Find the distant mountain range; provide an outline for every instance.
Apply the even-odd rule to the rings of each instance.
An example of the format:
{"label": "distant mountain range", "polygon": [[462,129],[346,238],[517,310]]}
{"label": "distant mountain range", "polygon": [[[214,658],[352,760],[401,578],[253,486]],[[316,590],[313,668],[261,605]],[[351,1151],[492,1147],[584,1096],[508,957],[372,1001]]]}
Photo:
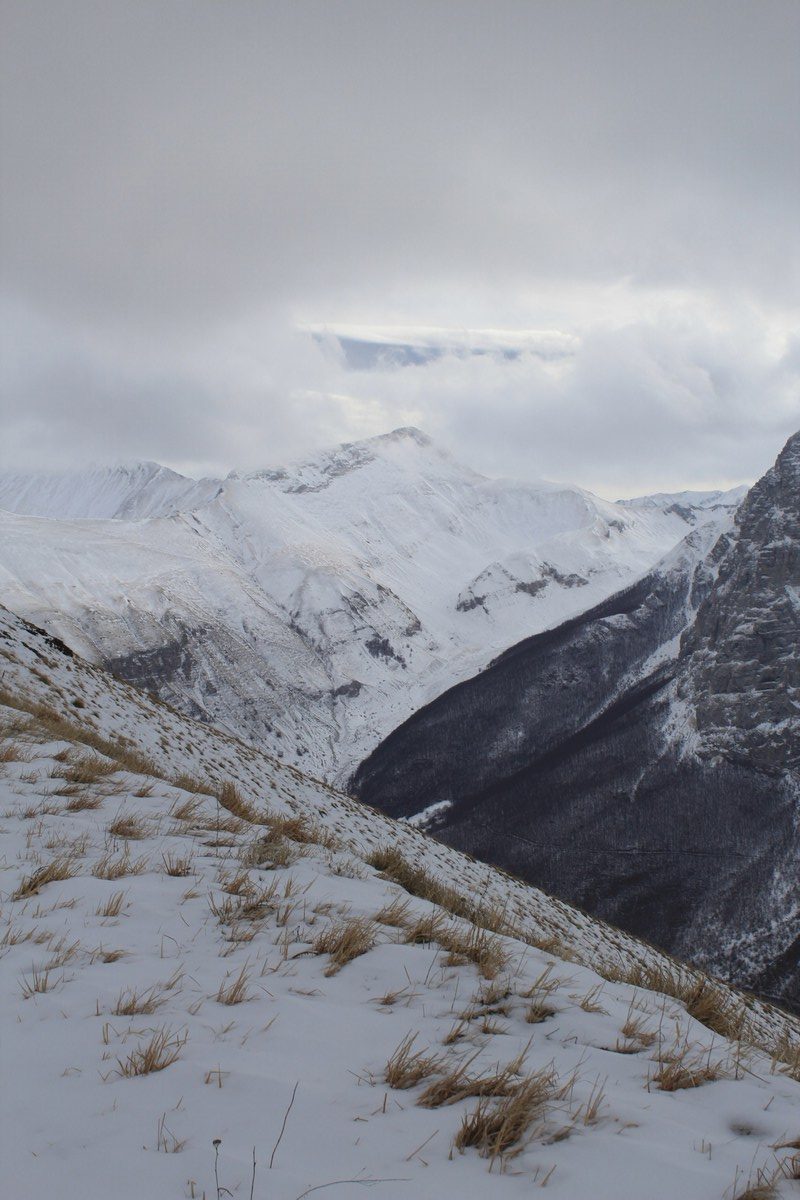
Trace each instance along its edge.
{"label": "distant mountain range", "polygon": [[[474,853],[720,974],[800,1007],[800,433],[792,436],[771,470],[747,493],[730,527],[710,541],[702,527],[635,583],[557,626],[516,643],[483,671],[440,696],[394,731],[356,772],[352,786],[361,799],[434,830],[440,839]],[[657,497],[631,503],[634,511],[680,512],[686,501]]]}
{"label": "distant mountain range", "polygon": [[318,775],[342,781],[391,730],[452,685],[476,673],[512,644],[584,613],[642,576],[689,535],[678,556],[692,563],[729,523],[743,491],[663,495],[612,504],[574,486],[487,479],[456,463],[417,429],[399,429],[390,434],[334,448],[297,465],[195,481],[151,462],[65,474],[0,475],[0,602],[58,636],[82,655],[162,698],[187,715],[217,724]]}

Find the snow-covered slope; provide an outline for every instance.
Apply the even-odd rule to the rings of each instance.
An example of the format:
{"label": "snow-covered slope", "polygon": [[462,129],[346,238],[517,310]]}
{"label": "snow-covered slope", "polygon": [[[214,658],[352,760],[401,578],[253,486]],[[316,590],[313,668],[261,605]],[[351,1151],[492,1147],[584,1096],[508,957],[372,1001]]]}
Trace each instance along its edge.
{"label": "snow-covered slope", "polygon": [[101,517],[131,519],[165,515],[200,502],[217,491],[218,483],[212,480],[196,482],[154,462],[137,462],[126,466],[88,468],[84,471],[56,473],[21,474],[0,471],[0,509],[41,517]]}
{"label": "snow-covered slope", "polygon": [[300,1200],[316,1188],[347,1198],[370,1192],[395,1200],[528,1196],[542,1186],[558,1200],[742,1200],[750,1186],[774,1179],[773,1197],[796,1195],[799,1022],[682,967],[633,939],[367,808],[213,728],[192,722],[72,656],[42,633],[0,610],[0,809],[2,921],[0,971],[2,1071],[0,1145],[4,1187],[16,1200],[251,1195],[257,1200]]}
{"label": "snow-covered slope", "polygon": [[704,513],[725,510],[730,511],[732,505],[740,503],[747,493],[747,485],[741,485],[727,491],[684,491],[676,493],[659,493],[616,501],[620,506],[637,510],[655,509],[680,516],[689,524],[695,525]]}
{"label": "snow-covered slope", "polygon": [[0,488],[0,596],[0,601],[59,635],[76,649],[194,716],[206,718],[331,778],[345,779],[375,744],[421,705],[481,668],[511,643],[581,613],[645,572],[694,526],[727,522],[739,496],[701,494],[678,505],[662,500],[613,505],[576,487],[486,479],[453,461],[417,429],[406,430],[337,448],[296,466],[196,483],[152,465],[67,477],[5,478]]}

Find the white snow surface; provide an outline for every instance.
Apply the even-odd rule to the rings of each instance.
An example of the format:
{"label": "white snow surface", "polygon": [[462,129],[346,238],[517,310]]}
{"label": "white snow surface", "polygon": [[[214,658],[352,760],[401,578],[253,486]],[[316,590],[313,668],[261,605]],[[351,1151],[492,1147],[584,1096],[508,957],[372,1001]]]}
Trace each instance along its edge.
{"label": "white snow surface", "polygon": [[[233,1195],[261,1200],[295,1200],[323,1187],[331,1196],[477,1200],[524,1197],[543,1187],[556,1200],[728,1200],[765,1175],[781,1174],[774,1196],[797,1195],[788,1175],[797,1143],[800,1085],[765,1052],[774,1044],[799,1043],[799,1022],[757,1001],[750,1009],[752,1044],[735,1047],[689,1017],[680,1001],[598,975],[612,964],[664,964],[652,948],[365,807],[213,728],[190,721],[54,647],[45,637],[0,609],[0,895],[0,1040],[3,1076],[0,1146],[4,1192],[15,1200],[132,1200]],[[461,1064],[470,1080],[491,1075],[520,1057],[518,1079],[549,1077],[548,1097],[505,1160],[452,1147],[464,1119],[481,1103],[493,1112],[503,1100],[466,1098],[431,1109],[418,1104],[425,1087]],[[390,846],[477,905],[499,905],[520,936],[496,936],[507,960],[492,979],[443,949],[444,932],[475,928],[399,888],[366,863],[371,848]],[[270,813],[295,816],[315,841],[283,843],[291,853],[283,865],[247,865],[264,824],[235,820],[197,787],[214,787],[231,780],[264,822]],[[313,943],[326,930],[353,919],[367,920],[375,945],[337,971]],[[436,1060],[427,1078],[404,1090],[386,1083],[386,1062],[407,1037]],[[713,1080],[673,1092],[658,1088],[656,1059],[672,1056],[715,1068]],[[126,1065],[161,1032],[176,1059],[159,1072],[126,1078]],[[55,860],[68,861],[72,875],[20,896],[33,872]],[[70,783],[70,771],[88,759],[107,768],[91,782]],[[411,922],[434,916],[439,930],[408,940]],[[225,1005],[219,993],[242,977],[241,1002]],[[537,1023],[525,1019],[536,999],[553,1011]],[[151,1000],[151,1011],[123,1014],[133,996]],[[392,919],[384,910],[396,900],[407,907]],[[181,859],[186,875],[168,874]],[[126,838],[118,820],[133,820]],[[321,845],[321,829],[337,839]]]}
{"label": "white snow surface", "polygon": [[162,698],[329,778],[344,782],[370,750],[397,725],[448,687],[475,673],[511,644],[589,608],[645,572],[697,525],[727,522],[739,497],[699,495],[673,512],[666,500],[612,504],[574,486],[487,479],[454,461],[417,429],[405,430],[336,448],[301,464],[215,480],[191,481],[152,463],[59,476],[0,476],[0,602],[50,630],[94,662],[175,644],[180,661],[158,687]]}

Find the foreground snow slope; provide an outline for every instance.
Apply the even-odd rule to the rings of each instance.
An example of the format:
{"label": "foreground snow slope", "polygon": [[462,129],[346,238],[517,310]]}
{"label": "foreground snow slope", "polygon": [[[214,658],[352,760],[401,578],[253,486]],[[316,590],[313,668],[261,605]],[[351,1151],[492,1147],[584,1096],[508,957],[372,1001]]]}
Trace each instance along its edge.
{"label": "foreground snow slope", "polygon": [[[2,1097],[3,1178],[14,1200],[233,1196],[296,1200],[323,1186],[331,1195],[446,1198],[523,1197],[539,1186],[563,1200],[731,1200],[760,1178],[776,1179],[774,1195],[795,1195],[800,1027],[783,1013],[706,982],[644,945],[347,798],[216,730],[193,723],[67,654],[48,637],[0,611],[2,687],[0,762]],[[452,1145],[475,1110],[486,1117],[508,1114],[502,1144]],[[686,998],[703,1021],[744,1034],[735,1044],[688,1014]],[[405,1079],[394,1052],[413,1036]]]}
{"label": "foreground snow slope", "polygon": [[59,635],[80,652],[195,717],[205,718],[316,772],[341,781],[402,720],[458,680],[468,677],[517,640],[586,610],[646,571],[694,527],[728,521],[739,494],[705,494],[612,504],[573,486],[486,479],[454,461],[417,430],[408,429],[336,448],[297,466],[196,482],[152,464],[58,476],[0,476],[0,596],[0,601]]}

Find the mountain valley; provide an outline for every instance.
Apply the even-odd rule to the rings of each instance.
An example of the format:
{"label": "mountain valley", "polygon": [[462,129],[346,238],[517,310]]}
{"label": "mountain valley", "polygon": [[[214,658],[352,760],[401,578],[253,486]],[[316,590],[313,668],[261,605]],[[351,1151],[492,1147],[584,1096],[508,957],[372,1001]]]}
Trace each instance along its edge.
{"label": "mountain valley", "polygon": [[789,440],[772,470],[750,490],[736,514],[734,525],[700,554],[686,542],[637,583],[582,615],[510,648],[486,670],[444,694],[397,729],[357,770],[352,788],[362,799],[435,830],[437,837],[496,863],[723,976],[800,1005],[800,847],[797,836],[800,781],[800,433]]}

